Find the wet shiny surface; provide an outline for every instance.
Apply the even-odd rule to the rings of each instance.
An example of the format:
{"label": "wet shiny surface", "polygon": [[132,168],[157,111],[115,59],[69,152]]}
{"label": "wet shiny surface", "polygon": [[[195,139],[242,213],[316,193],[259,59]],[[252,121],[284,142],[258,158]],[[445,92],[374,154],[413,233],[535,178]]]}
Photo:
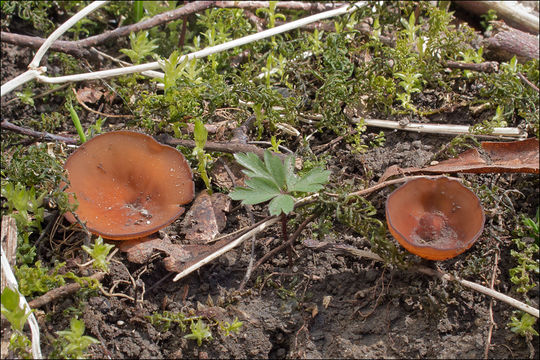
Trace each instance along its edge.
{"label": "wet shiny surface", "polygon": [[424,258],[432,260],[443,260],[456,256],[469,248],[482,233],[484,222],[484,214],[479,200],[476,195],[456,180],[444,177],[434,178],[425,177],[411,180],[396,190],[388,197],[386,205],[386,216],[389,230],[399,243],[409,251]]}
{"label": "wet shiny surface", "polygon": [[[169,224],[185,211],[180,205],[186,204],[192,201],[194,194],[194,188],[191,169],[182,154],[174,148],[160,144],[148,135],[127,131],[117,131],[97,136],[84,144],[68,158],[64,167],[68,170],[70,185],[65,191],[75,193],[79,204],[76,214],[86,225],[90,231],[110,239],[130,239],[145,236]],[[66,218],[72,222],[76,221],[72,214],[66,214]],[[70,201],[74,201],[71,194]]]}

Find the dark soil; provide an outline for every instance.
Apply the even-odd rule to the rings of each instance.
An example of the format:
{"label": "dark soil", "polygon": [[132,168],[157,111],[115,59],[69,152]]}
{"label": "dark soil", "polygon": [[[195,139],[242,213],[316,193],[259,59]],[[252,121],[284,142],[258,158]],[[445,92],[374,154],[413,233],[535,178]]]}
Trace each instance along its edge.
{"label": "dark soil", "polygon": [[[43,338],[55,338],[55,332],[69,327],[69,309],[84,301],[82,317],[86,325],[86,333],[101,342],[90,347],[89,354],[94,358],[452,358],[483,358],[493,315],[494,324],[489,351],[489,358],[533,358],[539,354],[539,346],[510,331],[507,325],[514,308],[456,284],[380,262],[326,251],[317,251],[302,245],[305,238],[350,245],[368,251],[371,246],[369,239],[360,237],[349,227],[336,222],[330,234],[320,238],[314,225],[307,226],[296,243],[293,267],[289,267],[286,252],[280,253],[256,269],[243,289],[239,290],[251,257],[251,240],[177,282],[164,267],[161,254],[156,254],[144,265],[130,263],[121,251],[112,259],[110,272],[102,282],[104,290],[114,288],[112,296],[100,292],[84,293],[49,304],[37,312]],[[486,226],[483,234],[469,251],[453,259],[439,262],[427,262],[405,253],[407,261],[439,269],[487,286],[494,272],[496,276],[495,289],[510,296],[519,297],[509,279],[509,269],[516,265],[509,251],[515,248],[509,235],[516,226],[517,213],[533,216],[538,206],[538,176],[523,174],[467,174],[457,176],[478,187],[513,189],[520,191],[524,196],[508,193],[514,210],[503,211],[504,204],[486,210]],[[363,154],[356,153],[343,141],[329,149],[328,169],[333,171],[333,186],[340,187],[348,180],[370,178],[370,185],[374,184],[390,165],[423,167],[440,158],[439,152],[452,138],[448,136],[419,134],[385,129],[386,143]],[[150,322],[148,316],[163,310],[203,316],[211,326],[213,338],[198,347],[196,341],[184,338],[185,333],[175,324],[165,331]],[[24,71],[33,54],[30,50],[2,43],[2,83]],[[13,122],[24,116],[35,118],[57,106],[53,96],[51,102],[36,101],[35,108],[14,101],[2,107],[2,118]],[[280,227],[275,225],[257,236],[254,255],[256,261],[282,243]],[[231,233],[248,224],[249,220],[243,207],[237,207],[227,214],[227,226],[222,233]],[[376,218],[384,222],[384,206],[387,195],[397,187],[390,186],[367,196],[377,210]],[[440,114],[429,121],[440,123],[464,123],[473,116],[460,108],[453,112]],[[239,332],[226,337],[215,322],[231,322],[236,318],[244,323]],[[52,248],[47,244],[40,255],[60,259],[66,247]],[[177,243],[181,219],[163,231]],[[255,221],[262,219],[267,213],[266,207],[254,207]],[[535,307],[539,304],[538,287],[528,292]],[[2,327],[2,339],[9,339],[9,327]],[[48,354],[51,346],[44,346],[43,351]],[[197,193],[205,187],[197,183]],[[84,263],[85,259],[76,258],[77,263]],[[388,234],[388,240],[399,246]],[[496,252],[500,260],[494,262]]]}

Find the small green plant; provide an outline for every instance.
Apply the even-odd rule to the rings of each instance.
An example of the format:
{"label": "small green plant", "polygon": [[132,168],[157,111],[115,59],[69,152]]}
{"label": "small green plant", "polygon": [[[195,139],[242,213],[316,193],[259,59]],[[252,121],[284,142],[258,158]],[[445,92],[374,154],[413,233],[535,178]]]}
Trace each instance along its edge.
{"label": "small green plant", "polygon": [[65,284],[65,279],[64,275],[59,274],[59,270],[66,264],[63,262],[57,263],[52,271],[48,267],[43,267],[40,259],[32,266],[24,264],[14,270],[19,283],[19,291],[26,296],[40,295]]}
{"label": "small green plant", "polygon": [[234,157],[239,164],[247,169],[242,171],[250,178],[245,182],[248,187],[237,187],[229,194],[233,200],[242,200],[242,204],[257,204],[272,200],[269,204],[269,211],[271,215],[289,214],[293,210],[295,194],[302,193],[319,191],[329,181],[330,172],[319,168],[313,168],[307,173],[300,177],[294,173],[294,155],[287,156],[283,162],[278,155],[274,155],[267,149],[264,153],[264,163],[258,156],[253,153],[235,154]]}
{"label": "small green plant", "polygon": [[212,334],[207,324],[199,318],[196,322],[192,321],[190,327],[191,333],[184,336],[183,338],[196,340],[198,346],[201,346],[203,340],[212,340]]}
{"label": "small green plant", "polygon": [[219,328],[223,331],[225,336],[229,336],[231,333],[235,333],[239,332],[241,327],[242,327],[243,323],[242,321],[237,321],[239,320],[236,316],[232,323],[226,322],[228,321],[222,322],[218,322]]}
{"label": "small green plant", "polygon": [[70,359],[77,359],[86,358],[86,352],[88,347],[92,344],[100,343],[99,341],[92,337],[84,335],[85,329],[85,325],[83,321],[73,317],[70,322],[70,329],[56,332],[59,336],[55,344],[55,348],[58,349],[58,354],[61,358]]}
{"label": "small green plant", "polygon": [[70,100],[66,103],[66,108],[69,110],[72,121],[76,129],[79,136],[80,142],[82,143],[86,142],[86,137],[78,116]]}
{"label": "small green plant", "polygon": [[93,267],[99,270],[106,272],[108,271],[109,261],[108,263],[107,257],[111,249],[113,249],[115,245],[104,243],[102,237],[98,236],[95,240],[94,244],[90,247],[82,244],[82,249],[86,252],[92,257],[93,261]]}
{"label": "small green plant", "polygon": [[23,333],[23,328],[32,311],[27,311],[28,309],[26,303],[23,308],[20,303],[20,296],[18,290],[13,290],[8,286],[6,286],[1,295],[1,313],[8,321],[11,325],[13,332],[10,339],[10,348],[17,353],[23,358],[28,359],[33,358],[28,350],[31,345],[31,343],[27,336]]}
{"label": "small green plant", "polygon": [[207,170],[206,170],[208,161],[212,161],[212,157],[204,151],[204,147],[206,143],[207,139],[208,132],[205,127],[201,120],[197,119],[195,121],[194,132],[195,146],[193,150],[193,155],[197,158],[198,162],[198,170],[199,174],[204,182],[210,194],[212,193],[211,184],[210,185],[211,180],[208,176]]}
{"label": "small green plant", "polygon": [[8,209],[8,213],[17,221],[17,226],[23,229],[34,228],[32,229],[41,230],[41,223],[43,220],[44,215],[43,200],[47,192],[41,192],[36,194],[36,190],[34,186],[28,189],[20,183],[6,182],[2,184],[1,193],[7,200],[6,204]]}
{"label": "small green plant", "polygon": [[190,320],[181,312],[177,313],[168,311],[165,311],[161,313],[155,313],[152,315],[146,317],[152,325],[159,327],[161,331],[165,332],[169,330],[172,324],[177,324],[180,328],[183,333],[187,330],[186,322]]}
{"label": "small green plant", "polygon": [[493,30],[493,25],[489,22],[496,20],[497,18],[497,14],[495,10],[493,9],[489,9],[487,13],[483,14],[480,16],[482,20],[480,21],[480,25],[481,25],[485,32],[489,32]]}
{"label": "small green plant", "polygon": [[533,280],[533,274],[539,274],[539,262],[538,258],[539,246],[539,230],[540,216],[538,208],[537,210],[536,217],[533,219],[522,215],[521,223],[516,232],[519,237],[512,239],[518,250],[511,249],[511,254],[517,262],[517,266],[509,270],[511,281],[517,286],[517,292],[525,294],[537,285]]}
{"label": "small green plant", "polygon": [[[538,332],[534,328],[537,318],[527,313],[520,311],[515,311],[512,316],[508,325],[510,328],[510,330],[530,340],[531,340],[533,335],[535,336],[539,336]],[[521,317],[518,316],[521,312]]]}
{"label": "small green plant", "polygon": [[[154,54],[154,50],[158,48],[157,39],[149,40],[147,31],[141,31],[136,34],[132,32],[129,36],[130,41],[131,49],[120,49],[120,51],[128,56],[133,64],[138,64],[142,62],[145,58]],[[142,1],[135,1],[135,3],[142,3]]]}
{"label": "small green plant", "polygon": [[33,91],[29,88],[25,88],[22,92],[16,92],[15,95],[20,99],[22,103],[32,106],[34,106],[34,101],[33,97],[34,95]]}
{"label": "small green plant", "polygon": [[176,85],[177,79],[178,81],[181,77],[189,60],[186,56],[181,62],[182,55],[175,49],[170,55],[168,59],[158,59],[158,62],[161,68],[164,72],[164,79],[159,79],[156,81],[162,82],[164,86],[165,93],[167,93],[169,89]]}
{"label": "small green plant", "polygon": [[[294,173],[294,165],[295,159],[293,155],[287,156],[283,162],[279,156],[273,154],[268,150],[264,151],[264,163],[259,157],[253,153],[235,154],[234,157],[239,164],[247,169],[242,171],[250,178],[245,181],[246,187],[236,187],[229,195],[234,200],[242,200],[242,204],[258,204],[271,200],[268,206],[270,214],[276,216],[281,215],[282,235],[284,243],[288,242],[287,227],[287,215],[293,210],[295,198],[299,193],[313,192],[320,191],[329,180],[330,172],[317,167],[300,177]],[[292,265],[292,251],[290,246],[288,250],[289,258],[289,264]]]}

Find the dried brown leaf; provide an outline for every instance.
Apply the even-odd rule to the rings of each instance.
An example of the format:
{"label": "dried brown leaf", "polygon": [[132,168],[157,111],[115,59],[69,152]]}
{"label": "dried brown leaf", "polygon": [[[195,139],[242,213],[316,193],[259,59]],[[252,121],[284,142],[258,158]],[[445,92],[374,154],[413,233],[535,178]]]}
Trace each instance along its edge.
{"label": "dried brown leaf", "polygon": [[478,150],[473,148],[466,151],[454,158],[443,161],[437,164],[423,168],[401,168],[397,165],[393,165],[388,168],[378,182],[382,182],[393,176],[400,174],[424,173],[431,174],[456,173],[500,173],[507,172],[534,173],[539,174],[539,143],[537,138],[531,138],[523,141],[503,142],[482,142],[481,145],[484,155],[483,157]]}
{"label": "dried brown leaf", "polygon": [[190,209],[187,213],[182,223],[182,228],[181,232],[185,235],[185,239],[191,244],[205,244],[213,240],[226,226],[226,217],[225,213],[229,211],[230,203],[230,199],[227,195],[220,193],[216,193],[210,196],[205,189],[197,196]]}

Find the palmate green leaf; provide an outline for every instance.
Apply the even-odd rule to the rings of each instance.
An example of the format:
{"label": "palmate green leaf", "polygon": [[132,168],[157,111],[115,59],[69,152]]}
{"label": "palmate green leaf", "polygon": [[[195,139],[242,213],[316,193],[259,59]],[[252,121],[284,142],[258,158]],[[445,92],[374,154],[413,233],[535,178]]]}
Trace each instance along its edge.
{"label": "palmate green leaf", "polygon": [[274,183],[270,180],[265,178],[256,177],[246,180],[246,185],[249,187],[238,187],[228,195],[234,200],[242,200],[242,204],[249,204],[251,205],[261,203],[269,200],[279,195],[280,191]]}
{"label": "palmate green leaf", "polygon": [[260,160],[258,156],[253,153],[238,153],[233,155],[237,162],[241,165],[247,169],[243,170],[244,174],[249,177],[261,177],[269,179],[273,179],[266,168],[264,163]]}
{"label": "palmate green leaf", "polygon": [[274,155],[269,151],[265,149],[264,156],[264,160],[266,168],[273,178],[275,182],[279,188],[284,188],[286,181],[286,170],[284,165],[282,161],[278,156]]}
{"label": "palmate green leaf", "polygon": [[293,210],[294,206],[294,199],[291,195],[285,194],[280,194],[273,199],[269,204],[269,211],[270,215],[280,215],[283,211],[283,213],[288,214]]}
{"label": "palmate green leaf", "polygon": [[324,184],[328,182],[330,175],[330,171],[319,168],[314,168],[300,178],[296,180],[293,184],[288,185],[288,191],[309,192],[314,192],[318,191],[323,188]]}

